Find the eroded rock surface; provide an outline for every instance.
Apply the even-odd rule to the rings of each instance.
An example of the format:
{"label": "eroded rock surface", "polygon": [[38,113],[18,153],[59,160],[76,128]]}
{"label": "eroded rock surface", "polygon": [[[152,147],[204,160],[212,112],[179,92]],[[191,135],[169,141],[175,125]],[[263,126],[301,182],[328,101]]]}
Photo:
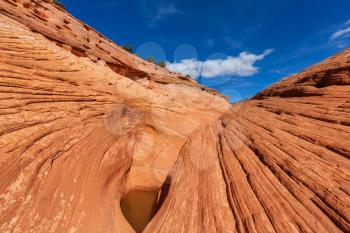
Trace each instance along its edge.
{"label": "eroded rock surface", "polygon": [[[0,18],[0,167],[0,232],[134,232],[121,213],[119,204],[121,196],[133,189],[151,189],[160,188],[177,157],[180,149],[192,132],[214,121],[230,107],[222,96],[205,91],[197,84],[188,86],[184,83],[159,83],[148,80],[134,80],[115,72],[104,62],[96,62],[87,57],[81,57],[59,46],[47,38],[1,13]],[[8,5],[6,1],[1,1],[0,6]]]}
{"label": "eroded rock surface", "polygon": [[236,104],[213,125],[191,136],[182,149],[178,160],[170,175],[172,182],[167,199],[145,232],[322,232],[350,232],[350,56],[350,50],[348,49],[299,74],[283,80],[261,92],[251,100]]}
{"label": "eroded rock surface", "polygon": [[143,232],[350,232],[350,49],[346,50],[298,74],[278,82],[247,101],[231,105],[219,94],[198,84],[189,78],[168,71],[128,53],[98,33],[47,1],[0,0],[0,232],[70,233],[77,232],[125,233],[134,231],[123,215],[119,201],[131,190],[162,190],[159,199],[158,212]]}

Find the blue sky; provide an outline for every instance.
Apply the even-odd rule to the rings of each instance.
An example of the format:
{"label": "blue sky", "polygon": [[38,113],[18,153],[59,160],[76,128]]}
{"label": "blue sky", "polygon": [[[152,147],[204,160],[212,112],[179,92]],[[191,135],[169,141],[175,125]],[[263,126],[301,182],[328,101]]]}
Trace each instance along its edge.
{"label": "blue sky", "polygon": [[179,0],[175,1],[155,0],[104,0],[94,1],[90,0],[80,1],[62,0],[68,11],[73,15],[91,26],[118,44],[132,44],[139,55],[145,58],[151,56],[158,60],[165,60],[169,62],[169,67],[191,73],[195,72],[197,81],[215,89],[230,97],[232,102],[252,96],[267,86],[286,76],[299,72],[308,66],[318,62],[329,56],[350,46],[350,0],[216,0]]}

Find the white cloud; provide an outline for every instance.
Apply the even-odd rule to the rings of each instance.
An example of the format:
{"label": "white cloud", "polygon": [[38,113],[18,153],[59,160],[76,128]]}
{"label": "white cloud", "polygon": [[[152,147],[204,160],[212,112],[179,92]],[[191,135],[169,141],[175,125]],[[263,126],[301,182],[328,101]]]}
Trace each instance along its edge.
{"label": "white cloud", "polygon": [[[348,36],[348,34],[350,34],[350,19],[343,24],[348,27],[341,29],[340,29],[332,34],[331,38],[329,39],[333,41],[334,40],[344,36]],[[348,24],[349,26],[347,26]]]}
{"label": "white cloud", "polygon": [[168,69],[175,72],[178,72],[185,75],[189,75],[194,78],[196,78],[200,75],[201,71],[202,62],[195,59],[185,59],[178,63],[169,63],[168,61],[166,65],[167,69]]}
{"label": "white cloud", "polygon": [[177,14],[181,12],[173,5],[167,5],[165,6],[159,7],[156,11],[148,25],[149,27],[153,27],[157,25],[155,24],[160,21],[165,17],[171,15]]}
{"label": "white cloud", "polygon": [[336,39],[344,36],[350,33],[350,26],[344,29],[339,30],[332,34],[331,39],[331,40],[335,40]]}
{"label": "white cloud", "polygon": [[256,62],[263,59],[274,51],[271,49],[266,49],[263,54],[257,55],[246,52],[242,52],[236,57],[229,56],[225,59],[217,59],[202,61],[195,59],[186,59],[179,62],[171,63],[167,63],[167,68],[172,71],[181,73],[186,75],[190,75],[191,77],[196,79],[200,76],[207,78],[211,78],[221,76],[239,76],[243,77],[250,76],[258,72],[258,68],[254,66]]}

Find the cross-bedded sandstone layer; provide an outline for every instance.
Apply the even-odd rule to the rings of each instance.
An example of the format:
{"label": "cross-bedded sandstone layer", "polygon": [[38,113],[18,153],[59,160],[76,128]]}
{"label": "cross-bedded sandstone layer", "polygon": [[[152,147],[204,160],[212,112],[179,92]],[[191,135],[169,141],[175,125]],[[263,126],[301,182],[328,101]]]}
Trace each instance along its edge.
{"label": "cross-bedded sandstone layer", "polygon": [[223,97],[185,77],[174,74],[125,52],[90,28],[50,3],[45,1],[1,0],[0,8],[0,232],[71,232],[122,232],[135,232],[121,212],[120,201],[130,189],[161,189],[157,213],[143,232],[316,232],[350,232],[350,49],[346,50],[294,76],[284,79],[259,93],[252,99],[230,106]]}
{"label": "cross-bedded sandstone layer", "polygon": [[183,84],[187,86],[192,86],[201,88],[211,93],[218,94],[216,91],[200,85],[187,76],[171,72],[151,62],[145,61],[138,57],[131,54],[115,44],[110,40],[89,26],[78,20],[73,17],[56,5],[52,3],[52,0],[3,0],[0,4],[0,9],[1,13],[29,27],[31,31],[39,33],[43,35],[50,40],[79,57],[87,57],[96,62],[100,60],[117,73],[134,80],[143,79],[147,79],[156,82],[165,84],[170,83]]}
{"label": "cross-bedded sandstone layer", "polygon": [[170,175],[172,181],[167,199],[145,232],[322,232],[350,232],[350,48],[298,74],[281,81],[263,91],[250,100],[236,104],[213,125],[191,136],[182,149],[178,160]]}
{"label": "cross-bedded sandstone layer", "polygon": [[184,83],[159,83],[146,79],[134,80],[115,72],[103,60],[95,62],[88,57],[80,57],[64,49],[42,35],[31,31],[29,28],[1,14],[0,19],[0,125],[0,232],[132,232],[132,229],[122,215],[119,205],[120,198],[131,189],[155,189],[162,185],[182,146],[192,132],[215,120],[230,107],[227,101],[219,95],[215,95],[203,90],[199,85],[189,86]]}

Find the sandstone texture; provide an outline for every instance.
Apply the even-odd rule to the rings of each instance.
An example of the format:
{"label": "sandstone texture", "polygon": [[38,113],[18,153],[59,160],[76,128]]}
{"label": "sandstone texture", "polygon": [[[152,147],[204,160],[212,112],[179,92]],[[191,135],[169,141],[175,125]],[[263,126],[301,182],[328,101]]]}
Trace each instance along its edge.
{"label": "sandstone texture", "polygon": [[215,91],[200,85],[190,78],[167,70],[127,52],[49,1],[29,0],[0,0],[0,233],[131,233],[135,231],[121,212],[120,202],[130,190],[160,190],[156,213],[143,232],[175,233],[182,232],[196,233],[233,232],[246,233],[285,232],[350,232],[350,48],[298,74],[284,79],[259,93],[249,100],[230,105],[224,97]]}
{"label": "sandstone texture", "polygon": [[297,75],[287,78],[256,95],[253,99],[232,105],[231,109],[214,124],[192,135],[187,141],[180,152],[179,158],[170,174],[171,183],[167,198],[162,207],[147,228],[146,232],[303,232],[350,232],[350,53],[348,49]]}

